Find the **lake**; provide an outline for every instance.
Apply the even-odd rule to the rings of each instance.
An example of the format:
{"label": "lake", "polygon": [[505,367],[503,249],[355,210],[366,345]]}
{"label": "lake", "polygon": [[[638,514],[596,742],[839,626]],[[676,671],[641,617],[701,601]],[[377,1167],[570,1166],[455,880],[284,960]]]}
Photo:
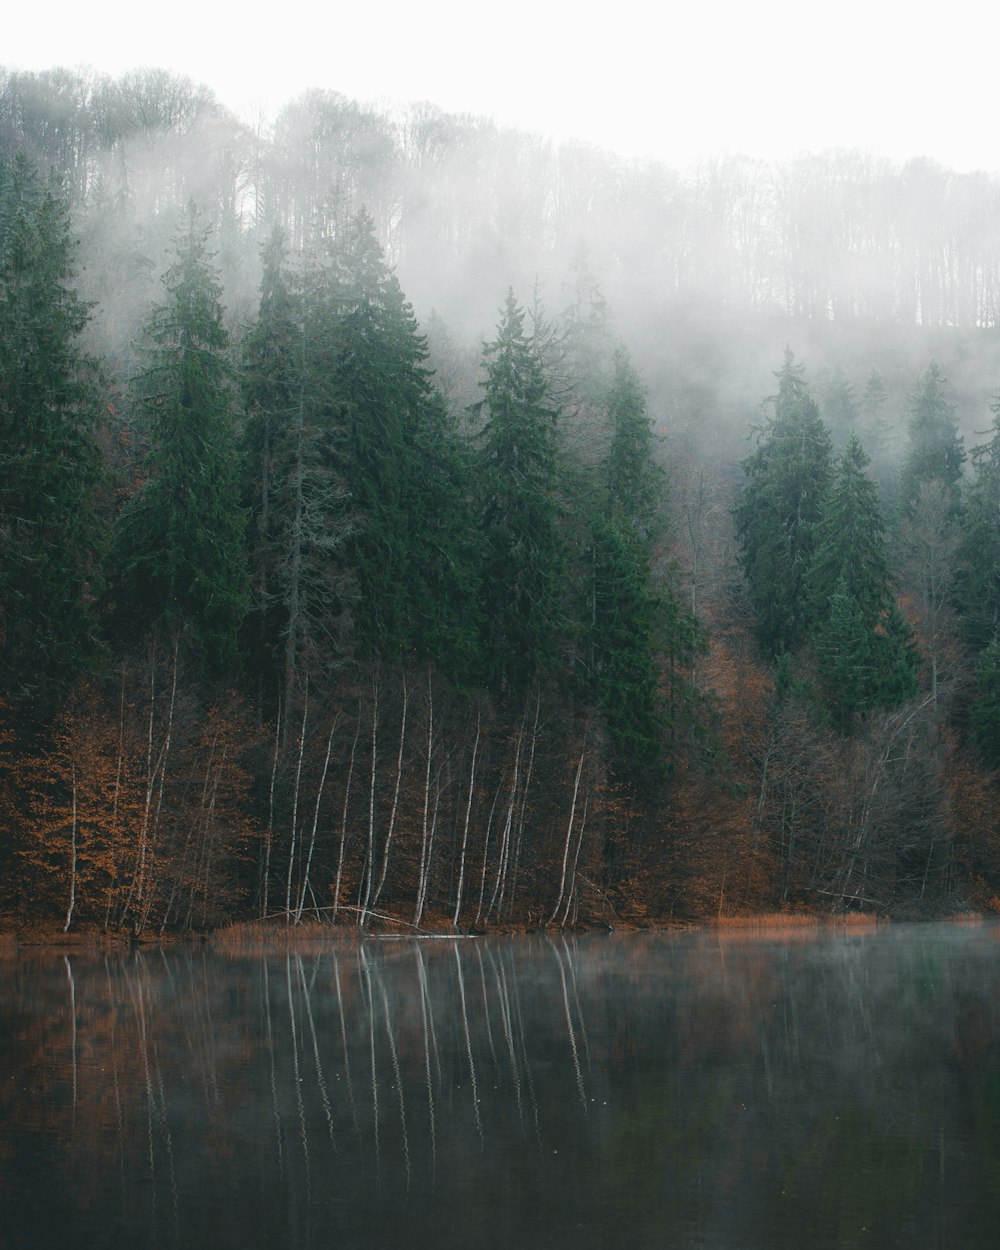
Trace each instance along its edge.
{"label": "lake", "polygon": [[706,933],[343,942],[269,956],[225,956],[201,945],[115,952],[0,954],[0,1246],[35,1248],[204,1247],[557,1248],[925,1247],[964,1250],[1000,1245],[1000,927],[984,925],[884,926],[864,932],[805,931],[780,938]]}

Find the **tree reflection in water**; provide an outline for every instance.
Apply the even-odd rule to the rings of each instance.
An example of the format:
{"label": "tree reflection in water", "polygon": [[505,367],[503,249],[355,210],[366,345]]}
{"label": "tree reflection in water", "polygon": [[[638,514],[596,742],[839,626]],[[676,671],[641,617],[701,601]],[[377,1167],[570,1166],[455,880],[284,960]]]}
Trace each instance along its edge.
{"label": "tree reflection in water", "polygon": [[996,928],[927,926],[845,937],[814,934],[796,941],[737,941],[704,934],[333,943],[268,957],[227,957],[195,946],[144,953],[10,956],[0,963],[0,1223],[8,1246],[539,1246],[814,1247],[993,1246],[1000,1185],[1000,954]]}

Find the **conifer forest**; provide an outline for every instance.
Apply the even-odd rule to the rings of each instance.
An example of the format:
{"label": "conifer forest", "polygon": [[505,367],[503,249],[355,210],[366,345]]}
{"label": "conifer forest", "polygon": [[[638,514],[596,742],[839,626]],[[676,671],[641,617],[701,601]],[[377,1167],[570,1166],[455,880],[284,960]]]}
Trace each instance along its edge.
{"label": "conifer forest", "polygon": [[652,925],[775,911],[929,917],[1000,909],[1000,178],[835,151],[773,164],[731,156],[685,173],[419,106],[383,113],[329,91],[308,90],[265,125],[236,119],[204,88],[166,72],[0,71],[0,925],[164,935],[257,920],[445,930]]}

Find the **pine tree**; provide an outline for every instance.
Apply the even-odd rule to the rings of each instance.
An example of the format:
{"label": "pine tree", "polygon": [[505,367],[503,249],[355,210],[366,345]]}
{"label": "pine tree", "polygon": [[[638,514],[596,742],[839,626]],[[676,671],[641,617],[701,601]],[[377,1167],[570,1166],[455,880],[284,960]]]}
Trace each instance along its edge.
{"label": "pine tree", "polygon": [[884,413],[889,395],[884,380],[878,369],[873,367],[867,377],[859,408],[860,432],[865,446],[870,448],[873,463],[879,465],[889,450],[890,429]]}
{"label": "pine tree", "polygon": [[865,474],[869,461],[856,435],[852,435],[838,462],[836,474],[815,525],[813,555],[805,580],[810,634],[819,665],[825,699],[838,729],[847,731],[857,713],[871,706],[888,706],[915,693],[915,660],[912,641],[896,606],[885,540],[885,526],[875,483]]}
{"label": "pine tree", "polygon": [[936,362],[931,362],[914,390],[909,427],[909,446],[901,474],[901,501],[905,511],[918,496],[920,484],[936,480],[943,484],[951,496],[953,508],[957,513],[965,455],[962,437],[958,431],[954,405],[948,400],[945,389],[946,383]]}
{"label": "pine tree", "polygon": [[797,649],[805,639],[807,620],[805,577],[812,560],[815,542],[815,528],[832,476],[832,443],[816,404],[806,390],[802,371],[786,348],[785,366],[779,375],[779,393],[772,398],[774,414],[763,429],[757,449],[742,463],[747,480],[733,514],[742,548],[741,561],[755,615],[754,632],[763,650],[773,656]]}
{"label": "pine tree", "polygon": [[26,160],[18,159],[4,177],[0,199],[0,582],[0,696],[26,697],[43,710],[100,651],[93,608],[102,528],[95,505],[101,472],[97,438],[101,420],[95,362],[80,348],[79,339],[90,312],[75,290],[75,251],[65,199],[52,187],[43,186]]}
{"label": "pine tree", "polygon": [[778,389],[776,394],[765,398],[764,405],[772,405],[776,419],[786,415],[802,400],[810,397],[804,366],[796,362],[792,349],[786,344],[784,351],[782,368],[774,374],[778,381]]}
{"label": "pine tree", "polygon": [[664,620],[664,601],[653,587],[652,566],[659,528],[655,522],[665,474],[653,457],[653,435],[641,382],[624,348],[617,350],[614,360],[614,382],[608,401],[610,443],[603,471],[602,502],[591,519],[592,559],[589,668],[620,769],[642,772],[661,765],[664,746],[665,714],[659,692],[658,645]]}
{"label": "pine tree", "polygon": [[1000,396],[991,405],[993,420],[989,440],[971,450],[973,473],[968,487],[961,524],[957,594],[964,634],[974,648],[981,650],[1000,636]]}
{"label": "pine tree", "polygon": [[387,655],[414,652],[458,670],[468,670],[475,652],[476,614],[467,467],[441,395],[433,386],[426,342],[393,272],[385,263],[370,217],[363,211],[342,225],[331,253],[332,381],[343,414],[345,482],[358,524],[349,552],[361,593],[355,609],[357,643],[362,653]]}
{"label": "pine tree", "polygon": [[820,622],[826,617],[830,600],[841,582],[869,620],[878,620],[892,600],[890,570],[885,541],[885,526],[876,485],[866,472],[870,462],[857,436],[853,434],[837,462],[835,476],[818,516],[814,533],[814,550],[805,582],[811,622]]}
{"label": "pine tree", "polygon": [[836,729],[847,732],[853,724],[855,716],[866,703],[874,681],[874,662],[872,654],[872,633],[856,598],[849,591],[846,578],[842,576],[828,600],[826,613],[815,625],[812,639],[819,672],[823,697]]}
{"label": "pine tree", "polygon": [[970,715],[973,736],[983,757],[992,769],[1000,766],[1000,639],[994,639],[981,651],[976,674],[976,692]]}
{"label": "pine tree", "polygon": [[150,450],[143,463],[141,484],[120,516],[116,538],[116,611],[120,630],[130,636],[149,630],[184,639],[186,649],[216,678],[230,677],[236,668],[238,632],[247,608],[247,576],[244,561],[245,512],[240,508],[231,377],[228,362],[229,335],[224,327],[220,285],[208,253],[208,232],[199,225],[193,204],[175,242],[175,256],[163,279],[167,298],[147,319],[143,347],[147,364],[137,383],[137,402],[147,421]]}
{"label": "pine tree", "polygon": [[647,413],[645,391],[626,350],[620,347],[614,354],[613,382],[608,404],[608,414],[611,436],[605,471],[607,491],[640,535],[650,541],[654,535],[656,516],[665,485],[665,472],[654,456],[655,437],[651,421]]}
{"label": "pine tree", "polygon": [[830,429],[837,445],[842,446],[852,431],[856,430],[859,420],[859,410],[852,387],[841,365],[837,362],[824,380],[822,391],[822,411],[824,421]]}
{"label": "pine tree", "polygon": [[484,346],[483,398],[474,408],[483,425],[479,438],[478,475],[482,544],[480,608],[485,640],[485,662],[491,683],[503,693],[525,689],[536,676],[555,668],[563,609],[565,553],[560,531],[559,472],[555,430],[558,413],[552,402],[543,365],[525,334],[525,314],[510,291],[503,308],[495,339]]}
{"label": "pine tree", "polygon": [[343,421],[330,358],[335,329],[331,322],[324,267],[311,251],[305,254],[300,273],[289,275],[283,238],[277,230],[264,248],[259,315],[244,344],[244,386],[248,417],[244,443],[245,491],[251,522],[248,536],[252,573],[251,635],[256,648],[257,681],[263,690],[277,683],[284,707],[309,678],[327,676],[343,662],[350,647],[349,607],[355,591],[345,549],[355,526],[343,478]]}

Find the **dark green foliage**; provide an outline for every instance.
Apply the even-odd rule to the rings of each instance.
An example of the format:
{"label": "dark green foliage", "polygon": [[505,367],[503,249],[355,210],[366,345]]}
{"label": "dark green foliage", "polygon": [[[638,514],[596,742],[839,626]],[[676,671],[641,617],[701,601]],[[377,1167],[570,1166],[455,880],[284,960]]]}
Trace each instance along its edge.
{"label": "dark green foliage", "polygon": [[146,324],[142,345],[147,364],[136,384],[136,399],[145,421],[151,447],[142,466],[142,481],[120,517],[116,537],[116,608],[119,630],[129,639],[148,630],[183,636],[185,645],[215,679],[231,676],[237,665],[237,635],[247,607],[247,583],[243,550],[245,519],[240,507],[231,380],[227,357],[229,338],[222,319],[221,289],[208,252],[208,232],[199,226],[193,205],[175,243],[175,258],[164,276],[166,302],[154,309]]}
{"label": "dark green foliage", "polygon": [[483,398],[475,409],[482,422],[477,470],[477,488],[482,544],[480,605],[488,676],[494,687],[504,692],[524,690],[535,677],[556,667],[563,609],[566,555],[560,531],[559,473],[555,428],[558,413],[552,402],[543,365],[524,331],[525,313],[509,292],[494,340],[484,346]]}
{"label": "dark green foliage", "polygon": [[912,504],[923,482],[939,481],[949,490],[956,512],[959,504],[959,490],[965,459],[963,441],[958,431],[954,407],[945,394],[946,383],[937,364],[932,362],[919,381],[913,395],[909,428],[909,446],[901,476],[901,499],[904,510]]}
{"label": "dark green foliage", "polygon": [[754,611],[754,632],[763,650],[771,656],[796,649],[805,640],[807,623],[806,573],[812,562],[815,545],[815,529],[832,476],[832,443],[816,404],[805,390],[802,372],[786,350],[785,366],[779,375],[779,393],[773,400],[775,413],[763,430],[757,449],[742,463],[747,480],[734,513],[741,549],[741,561]]}
{"label": "dark green foliage", "polygon": [[624,349],[617,350],[614,360],[614,379],[608,403],[610,445],[603,471],[604,503],[592,522],[593,564],[592,576],[591,665],[594,687],[617,758],[634,772],[648,770],[663,762],[664,715],[658,689],[657,636],[661,604],[652,585],[652,540],[656,507],[662,489],[663,473],[652,457],[653,436],[641,383]]}
{"label": "dark green foliage", "polygon": [[872,706],[889,706],[915,693],[915,662],[912,639],[896,608],[885,541],[885,527],[875,483],[865,474],[869,461],[856,435],[852,435],[837,465],[837,472],[816,524],[814,552],[806,580],[811,636],[819,667],[824,698],[838,730],[848,731],[856,714]]}
{"label": "dark green foliage", "polygon": [[283,237],[276,231],[264,249],[259,316],[244,343],[244,386],[248,417],[244,444],[245,496],[251,521],[248,535],[252,574],[252,610],[249,624],[260,690],[271,689],[277,679],[287,707],[291,688],[309,674],[328,673],[343,661],[347,647],[352,584],[343,549],[354,525],[343,481],[343,432],[330,355],[333,334],[323,268],[307,257],[300,274],[288,275]]}
{"label": "dark green foliage", "polygon": [[973,735],[983,757],[992,768],[1000,767],[1000,640],[993,639],[980,655],[976,677],[976,694],[971,710],[971,722]]}
{"label": "dark green foliage", "polygon": [[990,405],[994,416],[990,439],[972,450],[973,475],[967,491],[961,525],[962,534],[957,582],[957,597],[962,616],[963,631],[970,644],[977,650],[984,648],[1000,635],[1000,397]]}
{"label": "dark green foliage", "polygon": [[664,470],[654,457],[654,433],[646,409],[645,391],[625,349],[620,347],[615,353],[613,383],[608,406],[611,439],[605,471],[608,496],[641,535],[649,541],[655,533],[655,517],[662,500],[665,478]]}
{"label": "dark green foliage", "polygon": [[852,435],[837,464],[835,477],[816,522],[813,554],[806,581],[810,619],[819,624],[826,616],[830,601],[840,582],[870,621],[879,620],[892,599],[890,570],[885,541],[885,527],[876,484],[865,473],[870,462],[856,435]]}
{"label": "dark green foliage", "polygon": [[663,764],[665,717],[659,690],[659,671],[656,655],[662,604],[652,585],[648,549],[621,508],[615,508],[594,518],[592,529],[593,542],[591,648],[592,685],[620,767],[640,774]]}
{"label": "dark green foliage", "polygon": [[363,211],[344,224],[332,249],[329,288],[332,350],[329,366],[342,421],[345,482],[358,527],[349,550],[360,592],[356,608],[356,641],[362,653],[389,655],[408,651],[449,665],[459,677],[473,665],[477,628],[467,467],[427,364],[428,348],[396,278],[384,261],[371,218]]}
{"label": "dark green foliage", "polygon": [[662,773],[670,767],[670,740],[689,726],[695,699],[687,673],[703,642],[701,628],[674,591],[672,569],[657,583],[653,571],[662,531],[664,471],[655,458],[653,426],[647,414],[644,389],[625,349],[619,349],[614,356],[614,379],[607,406],[611,437],[601,483],[601,503],[592,520],[592,597],[590,631],[590,666],[595,690],[614,751],[615,771],[639,777]]}
{"label": "dark green foliage", "polygon": [[28,162],[19,158],[0,178],[0,551],[0,692],[28,698],[41,707],[57,696],[79,671],[94,660],[99,649],[92,603],[97,586],[100,528],[94,500],[102,474],[97,441],[100,409],[95,366],[78,344],[90,312],[75,290],[75,252],[66,203],[55,187],[42,185]]}
{"label": "dark green foliage", "polygon": [[824,701],[838,730],[844,732],[850,729],[856,713],[863,707],[874,680],[874,669],[872,653],[872,634],[857,601],[847,588],[846,580],[842,576],[827,602],[826,614],[817,623],[813,632],[813,643]]}

